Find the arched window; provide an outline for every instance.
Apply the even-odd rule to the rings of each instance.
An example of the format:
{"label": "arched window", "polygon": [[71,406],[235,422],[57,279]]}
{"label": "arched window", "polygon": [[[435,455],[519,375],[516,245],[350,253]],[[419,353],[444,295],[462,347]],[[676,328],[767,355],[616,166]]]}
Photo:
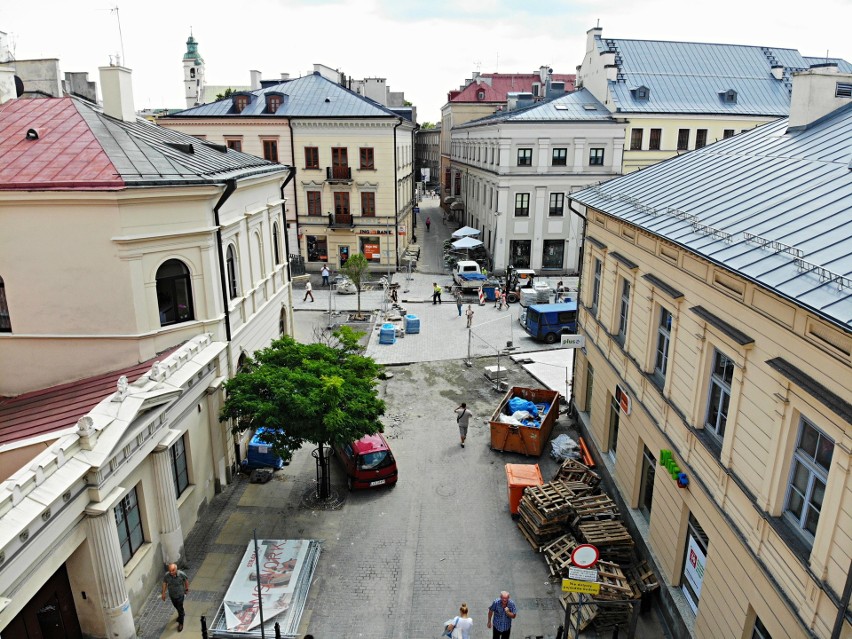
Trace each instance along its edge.
{"label": "arched window", "polygon": [[194,319],[190,274],[189,270],[184,263],[176,259],[171,259],[162,264],[159,268],[156,275],[156,289],[161,327]]}
{"label": "arched window", "polygon": [[276,266],[281,264],[280,258],[279,237],[278,225],[277,222],[274,222],[272,228],[273,253],[274,259],[274,263]]}
{"label": "arched window", "polygon": [[10,315],[6,298],[4,280],[0,276],[0,332],[12,332],[11,325]]}
{"label": "arched window", "polygon": [[229,243],[226,254],[226,270],[229,299],[233,299],[239,296],[238,275],[236,252],[233,245]]}

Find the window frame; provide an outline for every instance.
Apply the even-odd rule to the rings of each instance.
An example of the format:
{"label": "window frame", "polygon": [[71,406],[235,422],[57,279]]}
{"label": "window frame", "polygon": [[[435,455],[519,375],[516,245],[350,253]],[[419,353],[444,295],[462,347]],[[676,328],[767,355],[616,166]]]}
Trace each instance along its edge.
{"label": "window frame", "polygon": [[609,417],[607,427],[608,436],[607,447],[607,452],[612,460],[616,462],[617,456],[617,447],[620,423],[620,407],[613,394],[609,394],[610,398],[610,406]]}
{"label": "window frame", "polygon": [[[173,481],[176,492],[176,499],[180,497],[190,486],[189,475],[189,468],[187,450],[185,439],[185,434],[177,439],[174,444],[169,450],[173,473]],[[182,477],[184,481],[180,481]]]}
{"label": "window frame", "polygon": [[232,301],[240,296],[239,278],[238,255],[234,242],[229,242],[226,251],[226,270],[227,286],[229,297],[229,301]]}
{"label": "window frame", "polygon": [[278,139],[262,139],[263,158],[268,161],[276,163],[279,163],[278,146]]}
{"label": "window frame", "polygon": [[526,192],[519,192],[515,194],[515,198],[514,217],[529,217],[530,213],[529,209],[530,193]]}
{"label": "window frame", "polygon": [[306,190],[307,206],[307,215],[311,217],[318,217],[322,216],[322,192],[318,190]]}
{"label": "window frame", "polygon": [[644,128],[632,128],[631,131],[630,146],[630,150],[642,150],[643,141],[644,135]]}
{"label": "window frame", "polygon": [[266,97],[266,109],[269,114],[275,114],[281,106],[283,102],[282,96],[274,94],[268,94]]}
{"label": "window frame", "polygon": [[11,317],[5,292],[5,283],[2,277],[0,277],[0,333],[12,333]]}
{"label": "window frame", "polygon": [[[798,431],[795,446],[791,456],[790,471],[787,481],[783,512],[783,516],[793,527],[796,533],[812,545],[814,540],[824,502],[819,504],[818,508],[812,507],[813,489],[817,480],[823,484],[822,493],[823,501],[828,488],[828,481],[836,442],[810,420],[800,414]],[[799,495],[799,491],[794,491],[796,472],[800,465],[807,473],[807,478],[805,494],[801,495],[802,501],[800,515],[796,516],[791,508],[791,502],[794,492]],[[802,448],[803,436],[807,427],[816,435],[813,454]],[[827,461],[827,466],[818,461],[820,450],[820,444],[823,440],[831,443],[831,449]],[[816,521],[813,532],[807,529],[808,514],[813,508],[817,511]]]}
{"label": "window frame", "polygon": [[708,133],[708,129],[696,129],[696,137],[695,148],[697,149],[702,148],[707,145]]}
{"label": "window frame", "polygon": [[681,151],[690,149],[689,148],[690,129],[678,129],[678,134],[677,139],[676,150]]}
{"label": "window frame", "polygon": [[[170,258],[159,265],[155,274],[155,294],[157,298],[157,309],[161,328],[195,320],[192,284],[192,272],[183,260],[176,258]],[[164,319],[161,304],[161,293],[168,293],[173,301],[174,309],[174,320]],[[178,292],[182,292],[177,288],[180,281],[184,283],[186,299],[186,317],[181,318],[178,311],[180,305]],[[173,263],[180,266],[182,270],[181,275],[160,275],[161,270]]]}
{"label": "window frame", "polygon": [[627,277],[621,277],[621,284],[619,296],[618,314],[617,317],[618,321],[617,330],[615,334],[616,340],[623,348],[627,341],[627,335],[629,331],[631,292],[632,294],[632,283]]}
{"label": "window frame", "polygon": [[660,150],[661,148],[662,128],[651,128],[649,135],[649,150]]}
{"label": "window frame", "polygon": [[[652,376],[658,383],[661,388],[665,383],[668,368],[669,354],[671,346],[671,334],[673,322],[673,315],[665,306],[659,305],[659,319],[656,330],[657,336],[656,344],[654,354],[654,360]],[[666,322],[666,316],[668,316],[668,322]]]}
{"label": "window frame", "polygon": [[602,268],[603,264],[601,259],[593,256],[592,287],[592,298],[590,308],[593,316],[597,317],[599,306],[602,277]]}
{"label": "window frame", "polygon": [[[118,540],[124,567],[128,564],[133,557],[145,543],[145,533],[143,523],[142,511],[136,485],[113,507],[113,514],[115,518],[118,534]],[[136,513],[137,521],[131,526],[131,517],[132,513]],[[125,558],[125,541],[128,545],[129,555]],[[134,535],[138,530],[138,540]],[[118,517],[121,512],[121,518]]]}
{"label": "window frame", "polygon": [[376,193],[372,191],[363,191],[361,194],[361,213],[362,217],[376,217]]}
{"label": "window frame", "polygon": [[305,170],[320,170],[319,152],[319,148],[315,146],[304,146],[304,152]]}
{"label": "window frame", "polygon": [[605,148],[601,147],[590,147],[589,152],[589,166],[604,166],[605,152]]}
{"label": "window frame", "polygon": [[728,139],[734,137],[735,133],[735,129],[724,129],[723,132],[723,139]]}
{"label": "window frame", "polygon": [[375,164],[374,151],[373,147],[359,147],[359,170],[376,170]]}
{"label": "window frame", "polygon": [[567,147],[557,147],[552,149],[552,153],[551,166],[567,166]]}
{"label": "window frame", "polygon": [[[550,192],[548,214],[553,217],[555,216],[562,217],[564,214],[564,206],[565,194],[561,192]],[[555,200],[558,204],[553,204]]]}
{"label": "window frame", "polygon": [[242,139],[235,138],[225,139],[225,144],[227,148],[238,152],[242,152]]}
{"label": "window frame", "polygon": [[272,226],[272,233],[273,255],[274,264],[277,266],[281,264],[280,253],[280,234],[277,221],[273,221]]}
{"label": "window frame", "polygon": [[526,166],[532,167],[532,153],[533,149],[530,147],[519,147],[517,150],[517,166]]}
{"label": "window frame", "polygon": [[[708,379],[704,423],[703,429],[719,442],[723,442],[728,420],[733,392],[733,382],[736,369],[736,361],[714,346],[712,355],[710,359],[710,373]],[[724,376],[720,376],[717,372],[718,367],[717,357],[723,358],[730,363],[730,368],[723,366],[723,371],[730,370],[730,381],[726,381]],[[713,404],[713,396],[715,387],[719,389],[719,405],[715,408],[716,416],[715,423],[711,424],[709,419],[714,411]],[[719,418],[722,414],[724,405],[724,418],[720,428]],[[728,402],[723,402],[726,394]],[[725,363],[720,360],[720,365]]]}

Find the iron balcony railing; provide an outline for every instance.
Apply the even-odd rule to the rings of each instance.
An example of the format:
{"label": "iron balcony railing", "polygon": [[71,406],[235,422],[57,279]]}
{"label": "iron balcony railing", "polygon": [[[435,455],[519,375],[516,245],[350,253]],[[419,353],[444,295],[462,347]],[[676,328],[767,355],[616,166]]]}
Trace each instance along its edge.
{"label": "iron balcony railing", "polygon": [[352,179],[351,174],[351,167],[345,166],[334,166],[326,168],[327,177],[327,181],[349,181]]}

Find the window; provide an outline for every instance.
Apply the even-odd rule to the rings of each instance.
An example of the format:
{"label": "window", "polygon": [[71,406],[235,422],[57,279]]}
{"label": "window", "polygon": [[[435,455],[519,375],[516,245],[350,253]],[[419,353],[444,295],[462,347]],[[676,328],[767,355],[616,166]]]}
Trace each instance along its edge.
{"label": "window", "polygon": [[242,140],[238,139],[227,139],[226,142],[226,146],[230,149],[240,152],[242,152]]}
{"label": "window", "polygon": [[769,633],[766,629],[764,625],[759,618],[755,618],[755,621],[752,634],[751,639],[773,639]]}
{"label": "window", "polygon": [[318,147],[304,147],[305,157],[305,169],[320,169]]}
{"label": "window", "polygon": [[836,83],[836,88],[835,97],[844,98],[848,98],[852,97],[852,83],[841,83]]}
{"label": "window", "polygon": [[320,236],[308,235],[306,237],[308,260],[310,262],[328,262],[327,236]]}
{"label": "window", "polygon": [[554,216],[562,216],[564,209],[564,193],[551,193],[550,196],[549,211],[549,215]]}
{"label": "window", "polygon": [[278,144],[277,140],[263,140],[263,158],[271,162],[278,162]]}
{"label": "window", "polygon": [[512,265],[516,268],[529,268],[530,264],[531,240],[512,240],[510,243],[510,260]]}
{"label": "window", "polygon": [[704,426],[718,438],[722,439],[725,431],[731,392],[731,385],[735,366],[733,361],[718,350],[714,350],[714,354],[709,386],[707,415]]}
{"label": "window", "polygon": [[649,92],[648,88],[643,86],[638,88],[635,93],[637,100],[647,100],[649,97]]}
{"label": "window", "polygon": [[567,166],[567,148],[554,148],[552,151],[552,166]]}
{"label": "window", "polygon": [[247,106],[250,98],[246,95],[238,95],[233,98],[234,111],[237,113],[241,113]]}
{"label": "window", "polygon": [[375,204],[375,192],[361,192],[361,204],[362,216],[369,217],[374,217],[376,213]]}
{"label": "window", "polygon": [[517,193],[515,199],[515,216],[524,217],[529,216],[529,193]]}
{"label": "window", "polygon": [[348,153],[346,147],[334,147],[331,149],[332,153],[332,167],[348,167]]}
{"label": "window", "polygon": [[190,78],[195,79],[196,77],[196,69],[194,68],[190,68]]}
{"label": "window", "polygon": [[687,150],[689,142],[689,136],[690,132],[689,129],[679,129],[678,133],[677,144],[677,150]]}
{"label": "window", "polygon": [[[165,326],[187,321],[194,319],[191,288],[191,281],[189,269],[180,260],[172,259],[165,262],[158,268],[156,276],[156,290],[160,322],[161,326]],[[2,311],[5,304],[5,297],[2,287],[2,281],[0,281],[0,322],[4,321]],[[5,321],[11,331],[7,311],[5,315]]]}
{"label": "window", "polygon": [[724,103],[733,104],[737,103],[737,92],[731,89],[722,94],[722,100]]}
{"label": "window", "polygon": [[282,96],[278,95],[267,95],[266,98],[267,112],[274,115],[282,104]]}
{"label": "window", "polygon": [[121,501],[114,509],[114,514],[116,521],[123,563],[125,566],[143,544],[144,539],[137,493],[135,486]]}
{"label": "window", "polygon": [[825,493],[828,475],[833,454],[834,442],[807,420],[801,419],[798,442],[794,454],[785,514],[811,541],[816,532]]}
{"label": "window", "polygon": [[561,270],[563,268],[565,239],[554,239],[552,240],[543,240],[542,269],[557,269]]}
{"label": "window", "polygon": [[660,308],[660,320],[657,331],[657,343],[653,375],[662,387],[665,380],[668,358],[672,320],[672,316],[670,312],[664,308]]}
{"label": "window", "polygon": [[653,493],[655,474],[656,459],[649,449],[643,445],[643,456],[640,489],[639,508],[649,520],[652,508]]}
{"label": "window", "polygon": [[586,360],[586,367],[587,365],[586,376],[585,401],[585,411],[591,419],[592,409],[593,388],[594,378],[594,370],[592,364]]}
{"label": "window", "polygon": [[623,346],[625,342],[628,325],[628,319],[630,299],[631,285],[629,281],[622,279],[622,288],[620,300],[619,318],[618,329],[616,337],[617,341]]}
{"label": "window", "polygon": [[604,166],[604,148],[590,148],[589,161],[589,166]]}
{"label": "window", "polygon": [[643,129],[632,129],[631,133],[630,150],[641,150],[642,146],[643,138]]}
{"label": "window", "polygon": [[520,166],[532,166],[532,148],[518,148],[517,165]]}
{"label": "window", "polygon": [[697,129],[696,138],[695,149],[703,148],[707,143],[707,139],[708,129]]}
{"label": "window", "polygon": [[360,252],[369,262],[376,263],[380,263],[381,259],[381,251],[380,236],[363,236],[359,238],[360,242]]}
{"label": "window", "polygon": [[608,447],[610,456],[614,460],[616,456],[618,435],[620,419],[620,407],[614,396],[610,395],[609,433],[609,442]]}
{"label": "window", "polygon": [[374,152],[373,148],[360,148],[360,170],[371,170],[375,169],[374,158]]}
{"label": "window", "polygon": [[477,99],[481,101],[485,99],[485,93],[483,90],[479,90],[477,93]]}
{"label": "window", "polygon": [[226,270],[229,299],[233,299],[239,296],[238,276],[238,272],[236,256],[236,252],[233,244],[229,244],[226,253]]}
{"label": "window", "polygon": [[281,263],[280,256],[280,240],[278,226],[277,222],[273,222],[272,231],[273,252],[274,262],[275,265],[279,265]]}
{"label": "window", "polygon": [[704,531],[692,514],[690,514],[688,524],[685,558],[681,581],[682,590],[693,612],[697,614],[702,587],[706,564],[706,558],[709,546],[709,539]]}
{"label": "window", "polygon": [[334,211],[336,216],[341,215],[350,215],[350,209],[349,192],[333,192],[334,200]]}
{"label": "window", "polygon": [[309,216],[319,216],[322,214],[321,191],[307,191],[307,212]]}
{"label": "window", "polygon": [[0,278],[0,332],[10,332],[12,331],[11,327],[10,314],[6,298],[5,289],[5,284],[1,276]]}
{"label": "window", "polygon": [[723,132],[723,139],[732,138],[735,134],[735,130],[733,129],[725,129]]}
{"label": "window", "polygon": [[176,494],[176,498],[180,496],[186,489],[189,486],[187,461],[185,443],[185,436],[177,440],[170,450],[173,470],[173,477]]}
{"label": "window", "polygon": [[660,150],[661,146],[661,129],[657,128],[650,129],[649,148],[651,150]]}
{"label": "window", "polygon": [[598,259],[594,258],[594,263],[593,286],[592,292],[591,311],[596,317],[598,310],[599,298],[601,285],[602,267],[602,262]]}

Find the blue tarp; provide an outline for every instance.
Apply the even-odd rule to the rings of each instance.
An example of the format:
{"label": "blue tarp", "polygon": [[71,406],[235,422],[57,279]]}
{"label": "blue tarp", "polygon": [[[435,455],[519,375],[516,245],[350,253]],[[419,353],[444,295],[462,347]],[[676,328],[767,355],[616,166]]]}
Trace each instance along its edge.
{"label": "blue tarp", "polygon": [[457,276],[461,279],[465,281],[484,281],[488,278],[480,273],[462,273]]}
{"label": "blue tarp", "polygon": [[532,417],[538,417],[539,413],[537,406],[532,402],[518,397],[510,399],[508,403],[508,414],[512,415],[516,412],[521,411],[528,411]]}

